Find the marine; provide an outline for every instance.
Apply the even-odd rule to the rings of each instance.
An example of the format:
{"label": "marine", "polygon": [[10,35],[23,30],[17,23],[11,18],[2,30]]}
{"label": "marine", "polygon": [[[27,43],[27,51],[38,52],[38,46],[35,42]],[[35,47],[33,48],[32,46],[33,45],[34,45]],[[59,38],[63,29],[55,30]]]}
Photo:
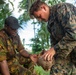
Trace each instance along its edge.
{"label": "marine", "polygon": [[38,0],[36,1],[31,5],[30,10],[30,16],[31,18],[35,18],[40,21],[43,21],[48,23],[47,26],[47,30],[48,30],[50,34],[51,46],[43,55],[43,59],[46,61],[48,61],[48,62],[54,58],[55,60],[55,64],[51,67],[50,71],[50,75],[76,75],[76,69],[75,64],[76,66],[76,59],[75,61],[76,57],[76,8],[73,4],[67,3],[59,3],[52,6],[48,6],[45,2]]}

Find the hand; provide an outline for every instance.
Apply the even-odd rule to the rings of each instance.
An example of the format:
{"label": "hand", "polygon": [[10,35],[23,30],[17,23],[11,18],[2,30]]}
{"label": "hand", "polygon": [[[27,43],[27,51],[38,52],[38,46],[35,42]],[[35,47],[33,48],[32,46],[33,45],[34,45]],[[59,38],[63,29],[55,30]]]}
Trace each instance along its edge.
{"label": "hand", "polygon": [[37,63],[38,56],[35,54],[31,54],[30,57],[31,60],[35,63]]}
{"label": "hand", "polygon": [[44,60],[48,60],[46,61],[52,60],[52,59],[56,52],[55,52],[54,48],[51,48],[43,54],[43,56]]}

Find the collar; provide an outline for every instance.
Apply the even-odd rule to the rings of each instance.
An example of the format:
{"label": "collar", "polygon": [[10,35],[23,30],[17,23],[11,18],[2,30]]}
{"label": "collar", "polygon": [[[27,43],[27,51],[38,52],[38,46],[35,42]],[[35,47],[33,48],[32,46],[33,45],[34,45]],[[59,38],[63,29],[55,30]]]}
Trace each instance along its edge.
{"label": "collar", "polygon": [[56,11],[57,12],[56,8],[57,10],[56,6],[51,6],[50,9],[50,15],[48,21],[48,25],[49,25],[53,22],[55,21],[57,15]]}

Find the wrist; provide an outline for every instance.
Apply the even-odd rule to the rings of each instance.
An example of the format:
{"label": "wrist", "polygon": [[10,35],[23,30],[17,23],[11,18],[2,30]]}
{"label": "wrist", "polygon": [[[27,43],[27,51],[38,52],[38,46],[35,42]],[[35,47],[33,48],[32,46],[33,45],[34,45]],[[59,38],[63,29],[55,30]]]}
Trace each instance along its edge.
{"label": "wrist", "polygon": [[29,54],[28,58],[29,57],[30,58],[32,54]]}

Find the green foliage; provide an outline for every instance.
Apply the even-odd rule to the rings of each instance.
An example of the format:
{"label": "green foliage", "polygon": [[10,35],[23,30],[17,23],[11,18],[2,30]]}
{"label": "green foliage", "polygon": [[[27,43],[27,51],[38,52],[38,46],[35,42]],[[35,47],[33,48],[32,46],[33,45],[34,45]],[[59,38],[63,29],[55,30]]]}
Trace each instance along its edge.
{"label": "green foliage", "polygon": [[28,21],[30,18],[29,13],[29,9],[31,5],[31,2],[32,4],[33,0],[28,1],[30,0],[22,0],[19,4],[18,8],[19,6],[19,12],[24,11],[22,15],[21,14],[19,18],[20,20],[21,25],[23,23],[21,22]]}
{"label": "green foliage", "polygon": [[49,32],[47,30],[47,24],[45,22],[41,22],[41,25],[39,30],[38,31],[37,35],[40,39],[41,45],[43,49],[44,47],[44,49],[49,47],[50,45],[49,39],[50,41],[49,36]]}
{"label": "green foliage", "polygon": [[0,0],[0,5],[5,3],[4,0]]}
{"label": "green foliage", "polygon": [[31,1],[27,0],[22,0],[19,4],[19,11],[23,10],[22,9],[26,11],[24,12],[29,12],[29,9],[31,5],[35,0],[29,0]]}
{"label": "green foliage", "polygon": [[4,4],[0,11],[0,29],[3,28],[4,23],[4,19],[8,16],[6,15],[10,15],[9,9],[8,6],[9,8],[8,4]]}
{"label": "green foliage", "polygon": [[4,4],[0,4],[0,28],[1,30],[4,26],[4,21],[7,16],[11,15],[13,10],[10,10],[9,7],[9,3],[12,5],[13,8],[13,3],[12,2],[7,3],[5,2]]}
{"label": "green foliage", "polygon": [[[45,22],[43,22],[39,23],[40,27],[39,25],[40,28],[39,29],[33,28],[36,29],[36,31],[37,29],[36,34],[34,29],[34,33],[35,35],[34,38],[31,39],[34,39],[30,41],[33,41],[33,44],[31,44],[33,50],[33,47],[35,49],[38,47],[40,47],[42,51],[42,49],[47,49],[50,45],[49,39],[50,41],[49,36],[50,38],[49,33],[47,30],[47,26]],[[37,37],[39,39],[39,43],[38,41],[36,42]],[[35,25],[37,22],[32,23]],[[38,50],[40,51],[39,48]],[[36,51],[38,52],[37,49]],[[35,47],[36,45],[36,48]]]}
{"label": "green foliage", "polygon": [[65,0],[49,0],[47,3],[47,4],[52,5],[58,4],[59,3],[67,1]]}
{"label": "green foliage", "polygon": [[36,39],[31,39],[32,42],[33,40],[33,44],[31,45],[32,47],[32,52],[35,53],[39,52],[43,49],[41,47],[39,38],[34,38]]}
{"label": "green foliage", "polygon": [[36,66],[38,65],[34,66],[34,68],[37,74],[40,75],[50,75],[50,71],[46,71],[40,66]]}

